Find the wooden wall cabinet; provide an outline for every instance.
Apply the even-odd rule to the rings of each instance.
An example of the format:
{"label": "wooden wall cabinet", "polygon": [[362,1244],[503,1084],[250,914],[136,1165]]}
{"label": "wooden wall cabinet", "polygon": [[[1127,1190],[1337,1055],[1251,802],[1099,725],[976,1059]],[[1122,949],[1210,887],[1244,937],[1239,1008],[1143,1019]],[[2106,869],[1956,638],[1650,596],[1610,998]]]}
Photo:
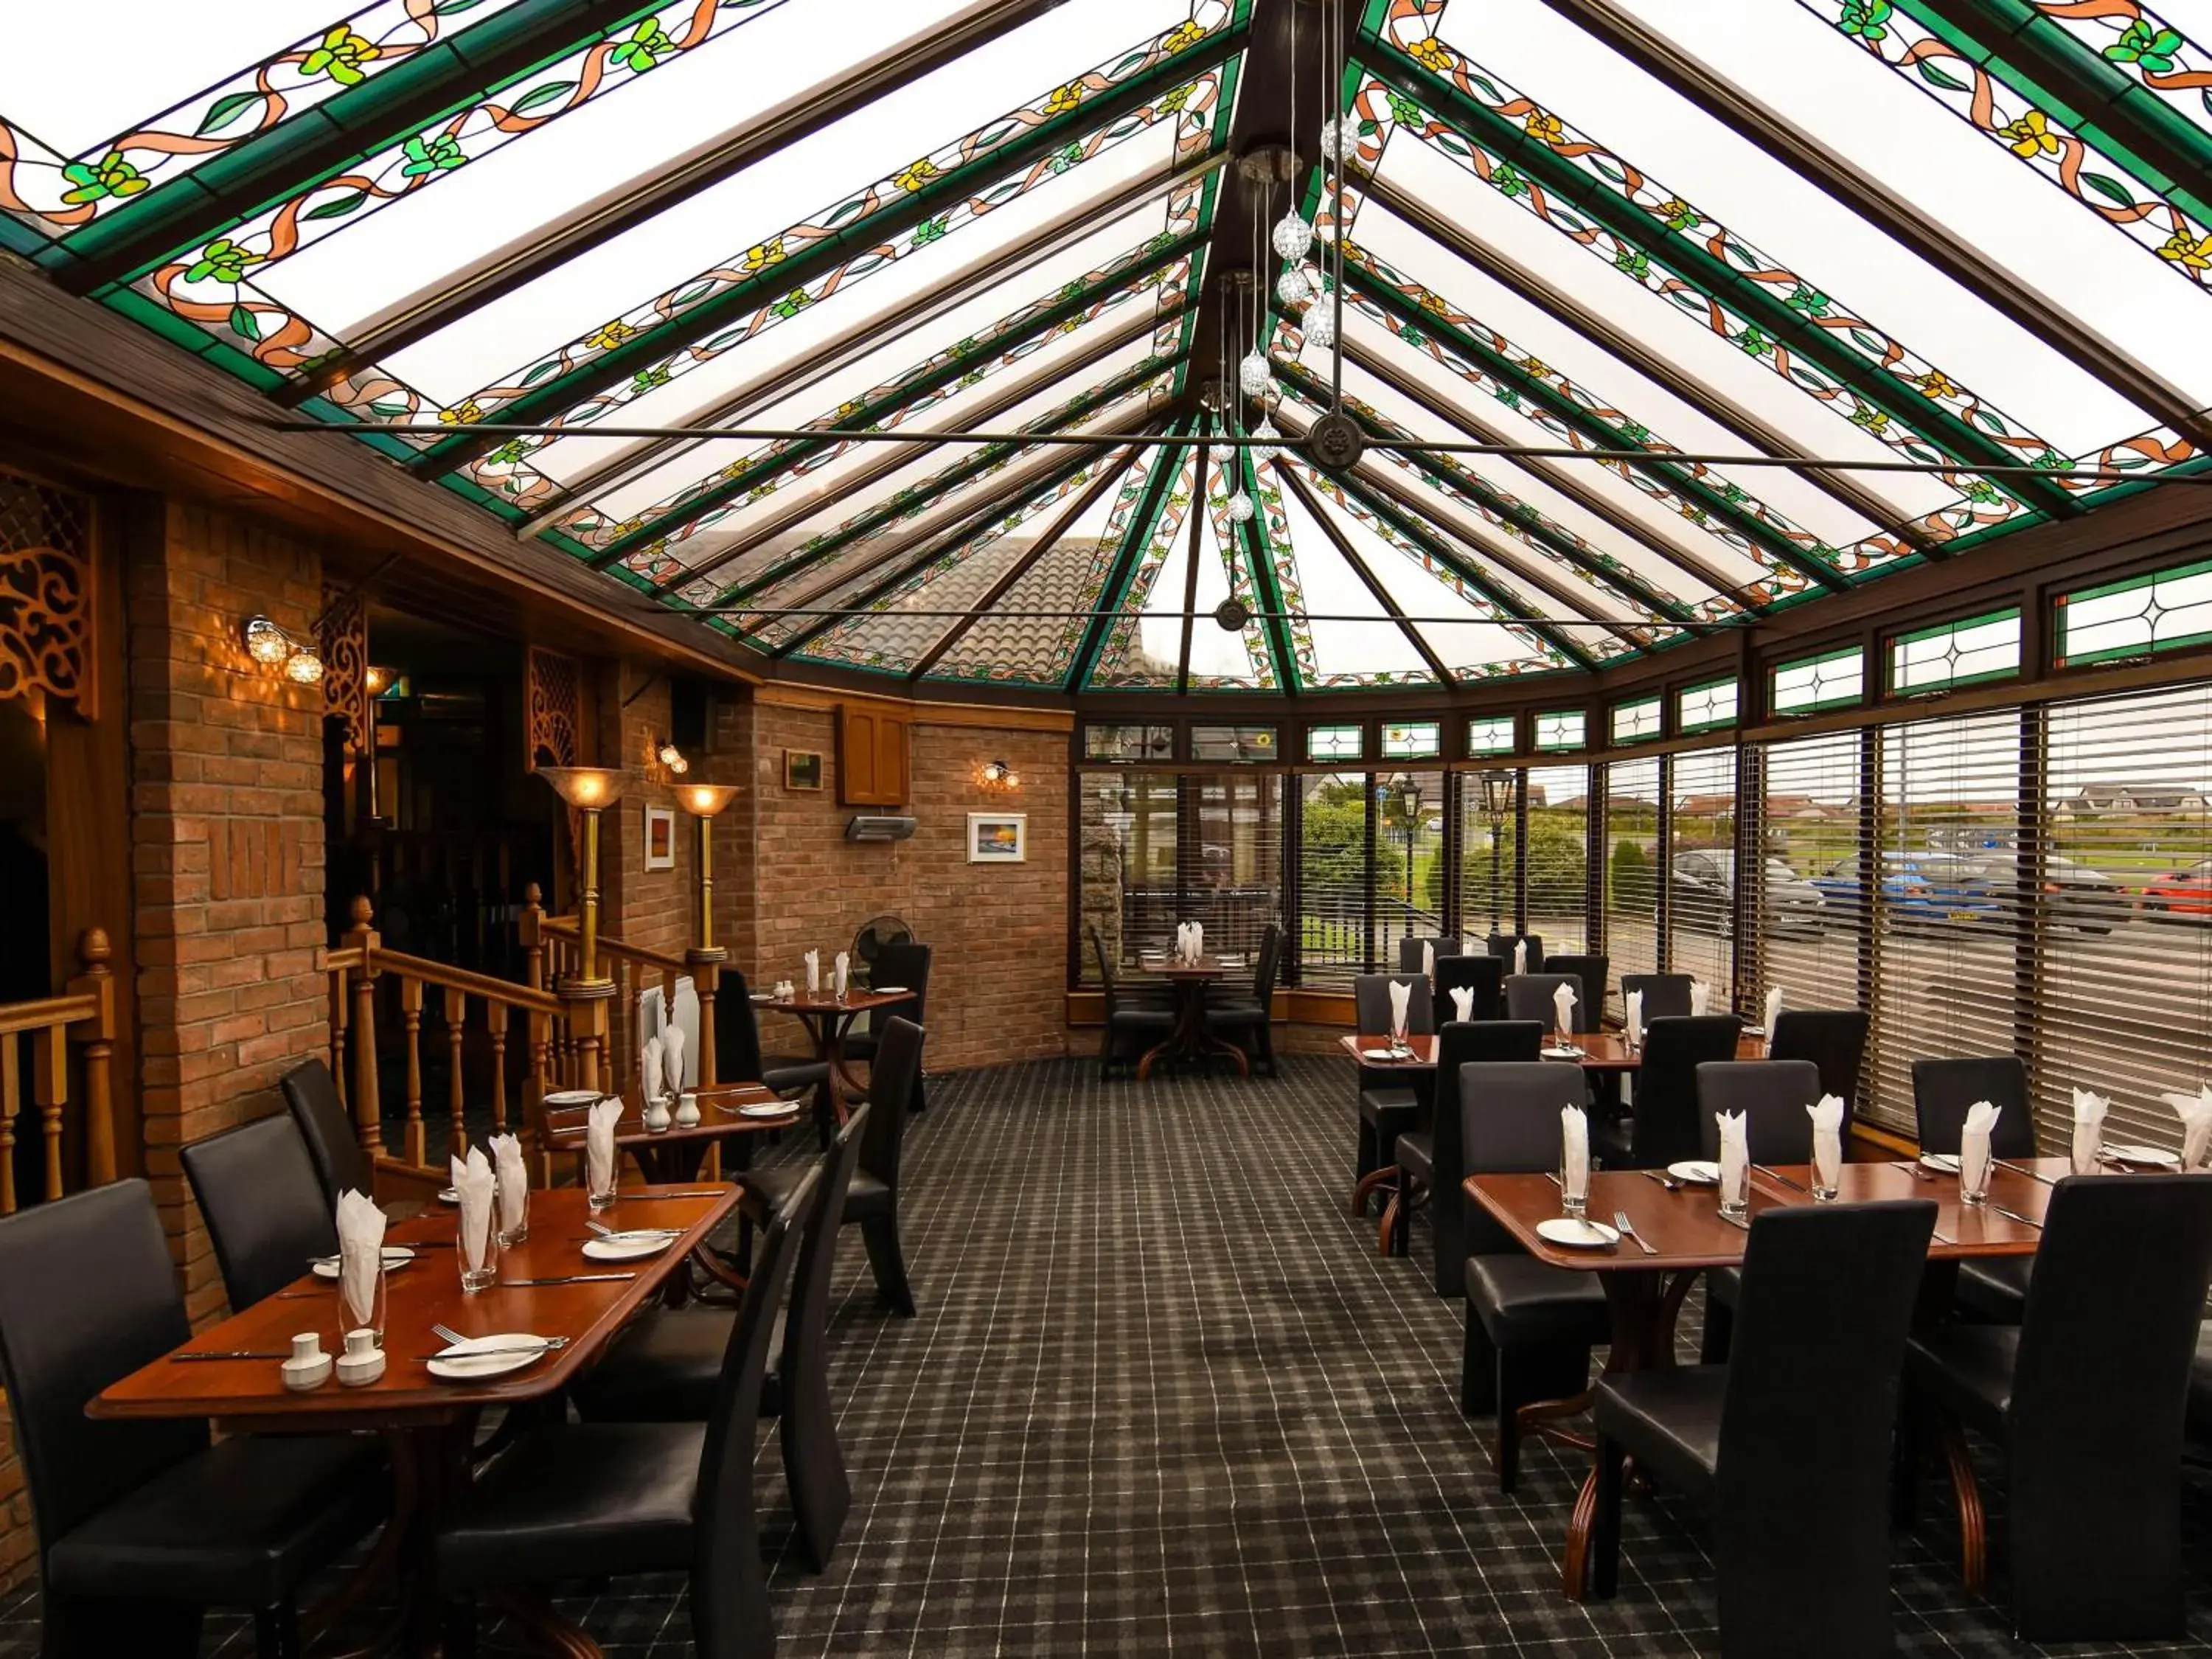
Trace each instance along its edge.
{"label": "wooden wall cabinet", "polygon": [[848,806],[901,806],[909,799],[909,717],[904,713],[842,702],[838,707],[837,786],[839,803]]}

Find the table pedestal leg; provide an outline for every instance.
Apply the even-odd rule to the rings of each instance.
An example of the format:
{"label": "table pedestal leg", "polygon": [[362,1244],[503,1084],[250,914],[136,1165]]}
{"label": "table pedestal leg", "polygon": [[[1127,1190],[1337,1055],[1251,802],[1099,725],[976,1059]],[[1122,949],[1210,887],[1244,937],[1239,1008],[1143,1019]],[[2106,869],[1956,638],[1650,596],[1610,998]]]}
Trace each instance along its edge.
{"label": "table pedestal leg", "polygon": [[1240,1078],[1249,1078],[1249,1061],[1242,1049],[1211,1035],[1205,1024],[1205,988],[1203,981],[1176,981],[1178,1000],[1176,1022],[1166,1040],[1146,1053],[1138,1063],[1136,1076],[1140,1082],[1147,1079],[1153,1063],[1161,1057],[1203,1064],[1212,1053],[1226,1054],[1236,1063]]}

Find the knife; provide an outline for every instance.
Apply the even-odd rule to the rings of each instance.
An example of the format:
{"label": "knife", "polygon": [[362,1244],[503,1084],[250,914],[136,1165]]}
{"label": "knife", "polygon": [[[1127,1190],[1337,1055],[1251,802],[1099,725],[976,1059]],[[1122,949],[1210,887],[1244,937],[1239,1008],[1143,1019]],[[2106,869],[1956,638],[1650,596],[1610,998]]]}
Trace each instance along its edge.
{"label": "knife", "polygon": [[203,1361],[269,1360],[283,1360],[291,1358],[289,1352],[232,1350],[228,1351],[195,1351],[173,1353],[168,1357],[171,1363]]}
{"label": "knife", "polygon": [[2052,1177],[2034,1170],[2000,1159],[1993,1160],[1995,1167],[2023,1176],[2049,1186],[2054,1186],[2057,1183]]}
{"label": "knife", "polygon": [[499,1287],[526,1287],[560,1285],[580,1283],[633,1280],[638,1276],[635,1272],[586,1273],[541,1278],[498,1280]]}
{"label": "knife", "polygon": [[2040,1231],[2043,1224],[2024,1215],[2002,1206],[1989,1202],[1985,1206],[1988,1210],[2017,1224]]}
{"label": "knife", "polygon": [[1763,1175],[1785,1187],[1802,1193],[1808,1190],[1803,1185],[1771,1168],[1762,1164],[1753,1164],[1753,1168],[1756,1172]]}
{"label": "knife", "polygon": [[728,1188],[700,1191],[686,1191],[635,1193],[622,1195],[620,1201],[649,1201],[665,1200],[718,1199],[726,1196],[732,1189]]}

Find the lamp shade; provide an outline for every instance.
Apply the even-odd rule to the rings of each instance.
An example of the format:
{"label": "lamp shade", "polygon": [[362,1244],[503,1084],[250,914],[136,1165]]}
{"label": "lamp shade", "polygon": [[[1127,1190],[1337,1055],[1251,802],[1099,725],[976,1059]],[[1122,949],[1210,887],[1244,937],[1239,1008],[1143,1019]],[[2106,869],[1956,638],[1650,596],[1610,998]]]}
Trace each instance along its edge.
{"label": "lamp shade", "polygon": [[587,767],[539,767],[536,775],[547,781],[570,807],[592,811],[609,806],[620,798],[628,781],[628,775],[620,769]]}
{"label": "lamp shade", "polygon": [[677,787],[675,792],[678,802],[687,812],[701,818],[712,818],[726,809],[738,792],[738,786],[702,783],[685,783]]}

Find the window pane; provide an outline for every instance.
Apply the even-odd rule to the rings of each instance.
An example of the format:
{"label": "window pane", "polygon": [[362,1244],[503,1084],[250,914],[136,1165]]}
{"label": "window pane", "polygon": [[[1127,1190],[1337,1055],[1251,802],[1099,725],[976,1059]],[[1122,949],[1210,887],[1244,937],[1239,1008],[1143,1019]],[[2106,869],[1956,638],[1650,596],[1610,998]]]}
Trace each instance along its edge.
{"label": "window pane", "polygon": [[1173,727],[1164,726],[1127,724],[1087,726],[1085,734],[1085,758],[1089,761],[1113,762],[1160,761],[1172,757]]}
{"label": "window pane", "polygon": [[2058,599],[2057,666],[2069,666],[2195,646],[2212,639],[2212,561],[2067,595]]}
{"label": "window pane", "polygon": [[1310,761],[1328,761],[1361,758],[1364,752],[1364,729],[1357,725],[1314,727],[1307,732],[1306,758]]}
{"label": "window pane", "polygon": [[1617,706],[1611,712],[1611,739],[1615,744],[1632,743],[1659,736],[1662,722],[1662,704],[1660,699],[1653,697]]}
{"label": "window pane", "polygon": [[1442,931],[1445,868],[1443,854],[1443,779],[1440,772],[1391,772],[1376,776],[1376,833],[1374,908],[1376,921],[1376,967],[1384,971],[1396,969],[1400,941],[1409,937],[1437,936]]}
{"label": "window pane", "polygon": [[[1281,805],[1285,780],[1280,776],[1231,776],[1216,774],[1185,775],[1182,788],[1194,799],[1199,839],[1194,865],[1187,872],[1182,918],[1204,925],[1207,947],[1237,970],[1251,969],[1265,930],[1280,914],[1282,837]],[[1249,983],[1226,987],[1226,994],[1249,994]]]}
{"label": "window pane", "polygon": [[[1079,908],[1085,929],[1095,928],[1116,978],[1137,973],[1142,951],[1164,949],[1175,938],[1177,837],[1176,781],[1174,774],[1101,772],[1083,775],[1080,783],[1082,825]],[[1086,938],[1083,975],[1085,983],[1099,983]]]}
{"label": "window pane", "polygon": [[1583,748],[1587,741],[1587,714],[1582,711],[1559,711],[1536,714],[1534,721],[1534,747],[1540,750],[1568,750]]}
{"label": "window pane", "polygon": [[1512,752],[1516,744],[1516,722],[1512,716],[1473,717],[1468,722],[1467,752],[1472,757]]}
{"label": "window pane", "polygon": [[1300,775],[1296,781],[1301,800],[1298,941],[1301,984],[1348,986],[1355,975],[1367,971],[1371,959],[1366,872],[1369,843],[1365,773]]}
{"label": "window pane", "polygon": [[1195,760],[1257,763],[1279,759],[1277,728],[1270,726],[1198,726],[1191,728],[1191,757]]}
{"label": "window pane", "polygon": [[1732,678],[1688,688],[1678,694],[1676,726],[1679,732],[1690,733],[1735,724],[1738,714],[1738,684]]}
{"label": "window pane", "polygon": [[1771,708],[1776,714],[1803,713],[1861,702],[1863,696],[1863,653],[1856,647],[1776,667],[1772,675]]}
{"label": "window pane", "polygon": [[1735,899],[1735,753],[1731,748],[1679,754],[1674,758],[1671,789],[1674,799],[1670,820],[1668,969],[1704,981],[1709,987],[1711,1008],[1724,1011],[1732,994],[1734,960],[1732,908]]}
{"label": "window pane", "polygon": [[1588,769],[1578,767],[1531,768],[1526,775],[1528,807],[1527,892],[1528,931],[1541,935],[1546,952],[1583,951],[1587,941],[1588,807]]}
{"label": "window pane", "polygon": [[1391,759],[1414,759],[1434,758],[1441,754],[1441,726],[1437,721],[1425,721],[1404,724],[1386,724],[1382,730],[1382,756]]}
{"label": "window pane", "polygon": [[1659,970],[1657,904],[1661,874],[1657,817],[1662,767],[1656,758],[1611,763],[1607,769],[1605,906],[1607,951],[1610,971],[1609,1010],[1626,1018],[1626,1006],[1618,988],[1622,975]]}
{"label": "window pane", "polygon": [[1464,780],[1462,794],[1462,914],[1463,932],[1473,939],[1513,931],[1516,911],[1516,817],[1522,774],[1517,770],[1503,769],[1470,773]]}
{"label": "window pane", "polygon": [[1811,1008],[1859,1006],[1859,940],[1869,912],[1861,885],[1857,847],[1860,787],[1860,738],[1855,732],[1770,745],[1765,749],[1765,854],[1758,877],[1762,961],[1747,975],[1757,1009],[1769,988],[1783,988],[1786,1006]]}
{"label": "window pane", "polygon": [[2021,666],[2021,614],[2016,611],[1947,624],[1899,636],[1890,644],[1890,682],[1893,691],[1924,691],[2016,676]]}

